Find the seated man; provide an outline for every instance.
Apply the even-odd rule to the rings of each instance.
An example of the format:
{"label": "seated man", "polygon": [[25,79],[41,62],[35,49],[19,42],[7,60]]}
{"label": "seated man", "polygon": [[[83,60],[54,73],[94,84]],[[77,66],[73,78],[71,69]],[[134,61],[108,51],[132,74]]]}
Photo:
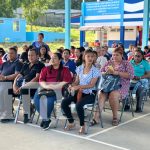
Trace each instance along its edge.
{"label": "seated man", "polygon": [[[12,105],[12,101],[10,104],[10,99],[8,99],[8,90],[5,90],[9,88],[8,87],[12,86],[13,82],[15,78],[19,73],[20,72],[22,67],[22,63],[18,60],[17,55],[17,51],[14,47],[10,47],[12,48],[9,48],[8,55],[9,60],[7,61],[2,64],[0,72],[1,72],[0,77],[0,97],[1,95],[0,104],[0,118],[2,122],[6,122],[11,120],[12,116],[12,106],[9,105]],[[3,83],[1,82],[5,82],[5,84]],[[5,116],[4,114],[5,112]]]}
{"label": "seated man", "polygon": [[[38,82],[39,78],[39,73],[40,75],[41,70],[44,66],[44,64],[39,61],[38,60],[38,55],[36,51],[36,49],[30,49],[28,52],[28,57],[29,63],[25,63],[22,68],[21,72],[19,73],[15,79],[13,86],[13,90],[15,94],[20,94],[22,88],[23,89],[30,89],[34,82]],[[30,91],[30,96],[22,100],[23,101],[24,115],[24,123],[27,123],[29,121],[30,115],[30,97],[32,97],[34,94],[35,89]]]}
{"label": "seated man", "polygon": [[149,88],[148,81],[148,80],[150,77],[150,65],[144,58],[144,53],[140,50],[136,50],[134,56],[133,60],[131,60],[131,63],[134,69],[134,78],[131,82],[131,90],[133,90],[133,94],[136,94],[137,102],[136,108],[136,112],[142,112],[142,108],[141,108],[143,97],[145,93],[145,90]]}

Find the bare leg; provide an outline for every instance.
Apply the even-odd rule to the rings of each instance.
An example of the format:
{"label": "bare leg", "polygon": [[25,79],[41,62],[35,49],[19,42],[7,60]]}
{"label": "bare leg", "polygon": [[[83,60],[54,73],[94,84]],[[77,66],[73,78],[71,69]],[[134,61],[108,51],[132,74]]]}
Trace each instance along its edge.
{"label": "bare leg", "polygon": [[118,91],[114,91],[110,93],[109,96],[109,101],[112,111],[113,115],[114,116],[112,117],[117,119],[118,106],[119,106],[120,93]]}
{"label": "bare leg", "polygon": [[[100,93],[98,97],[99,101],[100,111],[102,111],[105,103],[105,101],[107,97],[108,96],[104,93],[100,92]],[[97,107],[96,112],[94,115],[94,119],[97,123],[99,120],[99,112]]]}

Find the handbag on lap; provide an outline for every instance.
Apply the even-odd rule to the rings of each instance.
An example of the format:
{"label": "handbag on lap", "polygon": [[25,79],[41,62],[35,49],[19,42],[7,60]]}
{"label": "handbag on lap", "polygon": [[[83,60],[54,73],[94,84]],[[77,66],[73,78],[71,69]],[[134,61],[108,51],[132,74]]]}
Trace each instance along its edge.
{"label": "handbag on lap", "polygon": [[117,90],[121,88],[120,76],[116,75],[106,74],[108,75],[103,75],[102,77],[103,79],[100,90],[103,92],[107,93]]}

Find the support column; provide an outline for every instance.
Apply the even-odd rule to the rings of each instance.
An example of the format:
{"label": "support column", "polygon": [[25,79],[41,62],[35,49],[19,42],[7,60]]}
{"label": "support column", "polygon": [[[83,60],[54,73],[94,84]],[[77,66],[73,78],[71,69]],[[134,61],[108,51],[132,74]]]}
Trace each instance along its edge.
{"label": "support column", "polygon": [[120,41],[124,46],[125,33],[125,27],[124,26],[120,26]]}
{"label": "support column", "polygon": [[150,1],[148,0],[144,0],[144,12],[143,25],[143,29],[142,44],[142,50],[144,50],[144,45],[145,47],[148,43],[149,31],[149,14],[150,10],[149,12],[150,7],[149,9],[150,3]]}
{"label": "support column", "polygon": [[[85,42],[85,31],[80,31],[80,47],[85,45],[82,44]],[[80,20],[80,26],[81,26],[85,25],[83,23],[83,17],[81,15]]]}
{"label": "support column", "polygon": [[71,41],[70,38],[71,40],[70,35],[71,25],[70,27],[71,21],[71,0],[65,0],[65,48],[71,49],[70,48],[70,44]]}
{"label": "support column", "polygon": [[120,41],[124,46],[125,32],[124,19],[124,0],[121,0],[121,17],[120,30]]}
{"label": "support column", "polygon": [[[83,26],[84,26],[84,11],[85,13],[84,0],[81,5],[81,9],[82,15],[80,18],[80,27]],[[83,44],[85,41],[85,31],[80,31],[80,46],[83,46]]]}

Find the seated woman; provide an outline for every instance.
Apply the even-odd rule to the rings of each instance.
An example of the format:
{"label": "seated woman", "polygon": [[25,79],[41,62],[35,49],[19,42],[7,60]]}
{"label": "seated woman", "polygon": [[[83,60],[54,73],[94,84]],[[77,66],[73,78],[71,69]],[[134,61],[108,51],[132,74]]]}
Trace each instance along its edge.
{"label": "seated woman", "polygon": [[[76,48],[74,53],[75,57],[74,62],[75,62],[77,67],[81,65],[82,63],[82,55],[81,48]],[[82,49],[83,51],[83,48]]]}
{"label": "seated woman", "polygon": [[[13,88],[14,93],[19,95],[23,88],[24,89],[30,89],[33,84],[33,83],[37,83],[39,79],[39,75],[41,71],[41,70],[44,66],[44,64],[38,61],[38,55],[36,49],[33,48],[28,51],[28,58],[29,62],[24,64],[22,68],[20,73],[17,76],[14,81]],[[27,95],[29,96],[25,98],[27,99],[22,99],[24,111],[24,123],[28,123],[30,116],[30,97],[34,97],[33,96],[35,92],[35,89],[31,89],[30,91],[30,95]]]}
{"label": "seated woman", "polygon": [[5,53],[4,49],[0,47],[0,67],[3,63],[2,57],[3,57]]}
{"label": "seated woman", "polygon": [[23,47],[23,51],[21,55],[20,56],[19,60],[24,63],[27,62],[28,62],[28,50],[34,48],[30,46],[29,48],[28,45],[23,45],[22,49]]}
{"label": "seated woman", "polygon": [[[101,112],[104,106],[105,101],[107,98],[108,97],[110,105],[112,110],[113,116],[112,124],[113,126],[117,126],[118,124],[118,120],[117,113],[119,104],[119,100],[122,99],[122,100],[128,95],[130,84],[130,79],[134,78],[133,77],[133,69],[131,65],[128,61],[124,60],[123,59],[123,53],[122,48],[119,47],[115,49],[112,54],[112,59],[105,64],[102,68],[101,71],[103,75],[118,75],[120,78],[120,84],[121,84],[119,89],[118,90],[114,90],[108,93],[104,92],[105,91],[100,91],[99,99],[100,107]],[[98,121],[98,113],[96,113],[94,117],[93,121],[91,125],[95,125]]]}
{"label": "seated woman", "polygon": [[136,88],[135,91],[137,100],[136,111],[137,112],[142,112],[141,106],[143,97],[145,93],[146,87],[147,89],[149,85],[148,84],[148,78],[150,78],[150,66],[149,62],[144,59],[144,53],[140,50],[136,50],[134,56],[132,61],[131,59],[131,65],[133,66],[134,70],[134,77],[132,81],[131,79],[131,89],[132,89]]}
{"label": "seated woman", "polygon": [[[62,62],[62,57],[60,53],[54,53],[52,56],[50,63],[51,65],[44,68],[42,70],[40,74],[39,83],[42,88],[48,90],[57,90],[61,88],[61,87],[67,83],[69,83],[72,81],[72,77],[70,72],[68,68],[63,66],[61,60]],[[56,95],[43,97],[43,99],[41,99],[42,97],[38,94],[39,92],[37,91],[34,96],[34,102],[36,109],[40,114],[42,118],[42,121],[40,126],[45,130],[49,129],[50,127],[51,119],[50,121],[51,114],[53,110],[54,106],[54,102],[56,101]]]}
{"label": "seated woman", "polygon": [[98,55],[96,51],[93,51],[94,57],[94,66],[99,69],[99,64],[98,66],[96,62],[97,62]]}
{"label": "seated woman", "polygon": [[93,51],[89,50],[86,50],[83,57],[84,60],[83,65],[79,66],[76,71],[77,74],[75,82],[69,87],[71,93],[78,91],[73,97],[73,95],[68,98],[65,98],[62,102],[61,106],[63,111],[67,117],[69,122],[68,126],[66,126],[66,130],[70,130],[70,129],[74,128],[74,120],[69,106],[72,102],[76,103],[76,108],[78,116],[80,121],[80,125],[81,127],[79,131],[81,134],[85,132],[84,115],[84,105],[94,103],[95,99],[95,85],[99,76],[100,76],[100,72],[97,68],[93,66],[94,58],[94,56]]}
{"label": "seated woman", "polygon": [[68,49],[64,49],[62,56],[63,58],[62,62],[64,66],[69,68],[69,70],[73,73],[71,74],[75,75],[76,65],[73,60],[69,59],[70,57],[70,50]]}
{"label": "seated woman", "polygon": [[45,64],[49,63],[50,59],[50,57],[48,53],[47,47],[44,45],[40,47],[39,56],[39,61],[40,61]]}

